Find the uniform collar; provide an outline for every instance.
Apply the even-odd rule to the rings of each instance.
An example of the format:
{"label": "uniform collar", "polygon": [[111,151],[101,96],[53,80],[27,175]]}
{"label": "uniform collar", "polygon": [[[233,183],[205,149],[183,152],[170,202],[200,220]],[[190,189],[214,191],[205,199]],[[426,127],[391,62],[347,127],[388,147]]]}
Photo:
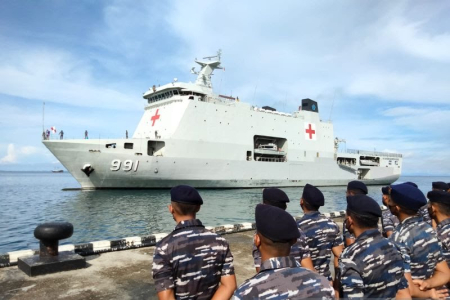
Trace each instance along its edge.
{"label": "uniform collar", "polygon": [[291,268],[300,267],[300,266],[293,256],[286,256],[284,257],[274,257],[264,261],[261,265],[260,269],[260,273],[266,270],[276,269],[285,268]]}
{"label": "uniform collar", "polygon": [[177,230],[189,227],[204,227],[200,220],[196,219],[191,219],[189,220],[185,220],[180,222],[176,225],[175,230]]}
{"label": "uniform collar", "polygon": [[375,229],[369,229],[365,231],[356,238],[356,241],[368,239],[367,238],[375,237],[381,234],[378,229],[374,228]]}
{"label": "uniform collar", "polygon": [[320,215],[320,212],[318,211],[310,211],[312,212],[305,213],[304,216],[311,217],[316,217]]}
{"label": "uniform collar", "polygon": [[413,216],[411,216],[404,219],[401,223],[402,224],[412,223],[421,221],[422,219],[422,217],[415,215]]}
{"label": "uniform collar", "polygon": [[441,228],[449,224],[450,224],[450,217],[446,219],[441,222],[437,225],[437,228]]}

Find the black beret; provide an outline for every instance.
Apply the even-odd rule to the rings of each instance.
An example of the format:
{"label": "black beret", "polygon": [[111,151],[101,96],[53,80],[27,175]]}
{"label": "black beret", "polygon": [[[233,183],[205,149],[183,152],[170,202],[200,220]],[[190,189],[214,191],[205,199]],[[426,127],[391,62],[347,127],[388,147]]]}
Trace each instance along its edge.
{"label": "black beret", "polygon": [[347,190],[360,190],[365,194],[369,193],[368,192],[367,186],[362,182],[360,181],[350,181],[347,186]]}
{"label": "black beret", "polygon": [[201,197],[196,189],[190,186],[184,185],[179,185],[172,188],[170,194],[171,192],[171,201],[181,203],[195,205],[202,205],[203,201]]}
{"label": "black beret", "polygon": [[432,182],[432,187],[433,189],[437,189],[441,190],[446,191],[449,189],[449,185],[444,182],[440,181],[436,182]]}
{"label": "black beret", "polygon": [[290,201],[288,197],[285,192],[277,188],[264,188],[263,193],[263,201],[265,201],[273,203],[277,203],[281,202],[282,203],[286,203]]}
{"label": "black beret", "polygon": [[427,197],[430,201],[431,202],[437,202],[442,203],[448,205],[450,205],[450,193],[443,191],[430,191],[429,193],[428,191]]}
{"label": "black beret", "polygon": [[383,195],[389,195],[389,192],[390,186],[385,186],[384,188],[383,186],[381,190]]}
{"label": "black beret", "polygon": [[356,195],[352,196],[347,196],[347,210],[359,215],[363,216],[367,216],[382,217],[382,212],[380,206],[374,199],[365,195]]}
{"label": "black beret", "polygon": [[416,184],[413,182],[406,182],[403,184],[408,184],[415,187],[416,188],[418,188],[417,184]]}
{"label": "black beret", "polygon": [[307,202],[312,205],[317,206],[323,206],[324,204],[324,198],[323,194],[319,189],[312,185],[308,184],[306,184],[303,190],[302,198]]}
{"label": "black beret", "polygon": [[288,213],[282,209],[270,205],[258,204],[255,210],[255,214],[256,228],[257,232],[274,242],[288,242],[292,240],[300,237],[299,230],[295,221],[293,217]]}
{"label": "black beret", "polygon": [[394,202],[400,206],[411,209],[417,211],[423,206],[427,204],[427,201],[423,193],[417,188],[411,185],[407,184],[400,184],[396,185],[391,185],[391,198]]}

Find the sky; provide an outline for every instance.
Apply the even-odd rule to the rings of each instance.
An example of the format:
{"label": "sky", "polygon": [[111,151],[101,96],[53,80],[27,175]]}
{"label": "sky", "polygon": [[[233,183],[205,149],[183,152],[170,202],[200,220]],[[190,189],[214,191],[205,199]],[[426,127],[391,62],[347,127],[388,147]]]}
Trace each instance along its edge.
{"label": "sky", "polygon": [[132,135],[142,115],[145,102],[141,95],[153,85],[170,83],[175,77],[182,82],[196,81],[189,69],[195,66],[194,59],[216,54],[221,48],[224,71],[216,70],[213,80],[215,92],[239,97],[241,101],[260,106],[268,105],[285,112],[295,112],[303,98],[318,100],[321,119],[333,121],[335,136],[347,140],[340,148],[403,153],[403,175],[435,175],[450,176],[450,14],[450,1],[233,1],[65,1],[55,0],[19,1],[7,0],[0,3],[0,170],[35,170],[58,164],[56,159],[41,143],[42,130],[55,126],[58,132],[64,130],[65,138],[83,138],[87,129],[91,138],[124,138],[126,129]]}

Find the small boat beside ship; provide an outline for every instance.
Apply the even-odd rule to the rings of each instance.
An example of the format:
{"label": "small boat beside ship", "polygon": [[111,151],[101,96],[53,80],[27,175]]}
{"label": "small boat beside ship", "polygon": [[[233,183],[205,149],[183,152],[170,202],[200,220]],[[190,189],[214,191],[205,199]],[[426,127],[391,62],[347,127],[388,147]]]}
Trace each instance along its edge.
{"label": "small boat beside ship", "polygon": [[368,184],[390,184],[400,177],[402,165],[402,154],[357,150],[338,151],[340,139],[334,137],[333,123],[320,120],[318,103],[308,98],[301,100],[299,109],[291,113],[281,112],[269,106],[258,107],[234,97],[214,93],[211,78],[214,70],[222,69],[220,50],[217,55],[194,61],[202,68],[197,72],[194,68],[190,71],[198,76],[194,83],[179,82],[175,79],[167,84],[149,89],[143,96],[146,102],[144,113],[131,139],[42,140],[44,144],[80,184],[83,189],[142,188],[168,188],[180,184],[187,184],[199,188],[238,188],[303,186],[308,183],[318,186],[332,186],[345,185],[352,180],[360,180]]}

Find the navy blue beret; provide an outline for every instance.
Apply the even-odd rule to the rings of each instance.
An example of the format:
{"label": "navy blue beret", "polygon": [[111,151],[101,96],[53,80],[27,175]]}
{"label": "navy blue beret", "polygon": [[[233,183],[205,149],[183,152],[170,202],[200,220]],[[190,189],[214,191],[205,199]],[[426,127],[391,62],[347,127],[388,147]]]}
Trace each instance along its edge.
{"label": "navy blue beret", "polygon": [[414,210],[419,210],[423,206],[427,204],[427,201],[423,193],[417,188],[411,185],[407,184],[400,184],[396,185],[391,185],[391,198],[394,202],[400,206]]}
{"label": "navy blue beret", "polygon": [[359,215],[363,216],[382,217],[382,212],[380,206],[374,199],[365,195],[356,195],[352,196],[347,196],[347,211],[349,211]]}
{"label": "navy blue beret", "polygon": [[430,201],[431,202],[437,202],[445,204],[450,205],[450,193],[443,191],[430,191],[429,193],[428,191],[427,197]]}
{"label": "navy blue beret", "polygon": [[384,188],[383,186],[381,190],[383,195],[389,195],[389,192],[390,186],[385,186]]}
{"label": "navy blue beret", "polygon": [[255,209],[255,214],[256,228],[257,232],[274,242],[288,242],[292,240],[300,237],[299,230],[295,221],[293,217],[288,213],[282,209],[270,205],[258,204]]}
{"label": "navy blue beret", "polygon": [[347,190],[359,190],[363,192],[365,194],[369,193],[368,192],[367,186],[362,182],[360,181],[350,181],[347,186]]}
{"label": "navy blue beret", "polygon": [[433,189],[437,189],[441,190],[446,191],[449,189],[449,185],[444,182],[440,181],[436,182],[432,182],[432,187]]}
{"label": "navy blue beret", "polygon": [[417,184],[416,184],[413,182],[406,182],[403,184],[408,184],[415,187],[416,188],[418,188]]}
{"label": "navy blue beret", "polygon": [[267,201],[272,203],[276,203],[280,202],[282,203],[286,203],[290,201],[288,197],[285,192],[277,188],[264,188],[263,193],[263,201]]}
{"label": "navy blue beret", "polygon": [[308,184],[306,184],[303,190],[302,198],[307,202],[312,205],[317,206],[323,206],[324,204],[324,196],[322,192],[319,189],[312,185]]}
{"label": "navy blue beret", "polygon": [[171,201],[181,203],[195,205],[202,205],[203,201],[201,197],[196,189],[190,186],[184,185],[179,185],[172,188],[170,194],[171,192]]}

